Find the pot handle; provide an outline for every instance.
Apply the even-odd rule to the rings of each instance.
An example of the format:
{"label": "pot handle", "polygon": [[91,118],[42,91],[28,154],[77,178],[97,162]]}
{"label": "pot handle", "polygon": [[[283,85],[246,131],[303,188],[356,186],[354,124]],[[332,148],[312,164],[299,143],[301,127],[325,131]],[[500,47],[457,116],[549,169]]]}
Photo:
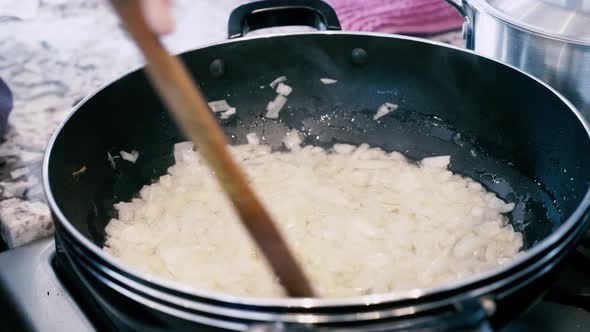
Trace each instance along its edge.
{"label": "pot handle", "polygon": [[463,4],[463,0],[447,0],[445,1],[454,7],[455,7],[457,11],[459,11],[460,14],[465,17],[466,15],[466,13],[465,8]]}
{"label": "pot handle", "polygon": [[453,6],[465,19],[462,26],[462,36],[466,43],[466,48],[469,49],[474,50],[474,44],[472,32],[473,21],[470,17],[470,11],[464,3],[464,0],[446,0],[446,2]]}
{"label": "pot handle", "polygon": [[330,5],[321,0],[263,0],[244,4],[238,7],[231,12],[228,22],[228,38],[230,39],[242,37],[251,31],[259,29],[283,26],[296,25],[310,26],[320,30],[342,30],[335,11]]}

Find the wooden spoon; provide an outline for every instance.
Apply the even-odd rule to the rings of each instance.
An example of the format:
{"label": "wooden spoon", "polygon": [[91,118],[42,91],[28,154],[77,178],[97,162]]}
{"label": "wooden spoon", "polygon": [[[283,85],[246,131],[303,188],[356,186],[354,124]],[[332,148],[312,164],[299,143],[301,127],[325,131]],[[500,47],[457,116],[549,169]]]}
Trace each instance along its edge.
{"label": "wooden spoon", "polygon": [[192,80],[182,62],[167,52],[156,35],[149,29],[142,14],[139,0],[111,0],[111,4],[122,20],[127,30],[143,53],[147,63],[146,69],[149,79],[187,137],[191,138],[217,177],[222,187],[229,197],[238,213],[243,224],[262,252],[289,296],[294,297],[313,297],[313,291],[307,279],[269,215],[255,195],[239,167],[230,156],[224,134],[212,113],[203,95]]}

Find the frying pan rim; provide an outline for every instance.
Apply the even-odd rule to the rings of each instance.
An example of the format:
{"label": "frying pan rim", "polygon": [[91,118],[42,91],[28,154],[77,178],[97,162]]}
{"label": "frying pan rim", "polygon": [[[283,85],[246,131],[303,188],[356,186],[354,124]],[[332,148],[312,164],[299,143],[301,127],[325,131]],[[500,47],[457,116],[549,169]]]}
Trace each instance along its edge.
{"label": "frying pan rim", "polygon": [[[49,140],[44,156],[43,165],[43,186],[50,207],[57,220],[76,242],[113,267],[135,277],[148,284],[155,284],[159,287],[194,297],[206,298],[221,302],[262,307],[292,307],[317,308],[339,306],[377,304],[406,300],[413,300],[441,293],[454,291],[504,273],[523,265],[532,258],[547,250],[560,240],[564,238],[582,217],[590,205],[590,187],[575,210],[557,229],[535,246],[503,265],[437,287],[412,289],[368,295],[338,298],[272,298],[230,295],[226,293],[194,287],[143,272],[108,254],[82,234],[67,219],[57,204],[52,192],[49,180],[49,165],[55,141],[71,118],[93,97],[110,86],[115,82],[141,69],[145,65],[138,65],[116,78],[102,85],[78,103],[56,129]],[[576,107],[559,92],[541,80],[513,66],[469,50],[435,41],[415,37],[392,34],[336,31],[320,31],[316,32],[290,32],[249,36],[208,44],[180,52],[182,54],[217,46],[251,40],[278,38],[289,36],[324,35],[346,35],[406,40],[451,49],[489,60],[500,66],[505,66],[535,81],[560,99],[574,114],[585,130],[590,141],[590,126]]]}

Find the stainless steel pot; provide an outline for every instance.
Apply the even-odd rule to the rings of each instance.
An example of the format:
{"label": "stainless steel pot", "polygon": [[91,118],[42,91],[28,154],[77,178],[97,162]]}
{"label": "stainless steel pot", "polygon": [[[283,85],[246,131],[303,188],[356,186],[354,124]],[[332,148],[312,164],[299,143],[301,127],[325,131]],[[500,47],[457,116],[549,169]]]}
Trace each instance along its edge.
{"label": "stainless steel pot", "polygon": [[545,81],[561,92],[580,109],[586,117],[590,117],[590,0],[446,0],[456,7],[466,20],[463,26],[463,33],[467,47],[479,53],[512,65],[532,74]]}

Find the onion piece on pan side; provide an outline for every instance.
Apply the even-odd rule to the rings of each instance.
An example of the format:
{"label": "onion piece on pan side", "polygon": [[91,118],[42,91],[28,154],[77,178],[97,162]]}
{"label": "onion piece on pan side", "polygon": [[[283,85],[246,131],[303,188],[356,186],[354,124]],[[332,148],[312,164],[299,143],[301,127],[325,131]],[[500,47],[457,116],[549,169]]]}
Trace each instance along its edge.
{"label": "onion piece on pan side", "polygon": [[289,96],[289,95],[293,90],[294,89],[290,86],[281,82],[281,83],[278,84],[276,90],[277,94],[279,94],[285,96]]}
{"label": "onion piece on pan side", "polygon": [[272,89],[275,89],[279,83],[281,83],[287,81],[287,77],[285,76],[281,76],[272,81],[269,85]]}
{"label": "onion piece on pan side", "polygon": [[137,160],[139,156],[139,152],[135,150],[130,151],[132,152],[126,152],[128,151],[121,150],[120,153],[121,158],[132,163],[135,163]]}
{"label": "onion piece on pan side", "polygon": [[329,85],[337,83],[338,81],[334,79],[328,78],[320,78],[320,81],[325,85]]}
{"label": "onion piece on pan side", "polygon": [[267,111],[265,118],[276,119],[279,117],[280,110],[281,111],[288,99],[282,95],[277,95],[275,99],[274,100],[269,102],[266,109]]}
{"label": "onion piece on pan side", "polygon": [[228,110],[233,107],[228,104],[226,100],[216,100],[218,101],[213,101],[208,103],[208,104],[212,111],[216,113],[219,112],[223,112]]}
{"label": "onion piece on pan side", "polygon": [[373,120],[377,120],[390,113],[394,111],[398,108],[398,105],[387,102],[380,106],[377,111],[373,117]]}

